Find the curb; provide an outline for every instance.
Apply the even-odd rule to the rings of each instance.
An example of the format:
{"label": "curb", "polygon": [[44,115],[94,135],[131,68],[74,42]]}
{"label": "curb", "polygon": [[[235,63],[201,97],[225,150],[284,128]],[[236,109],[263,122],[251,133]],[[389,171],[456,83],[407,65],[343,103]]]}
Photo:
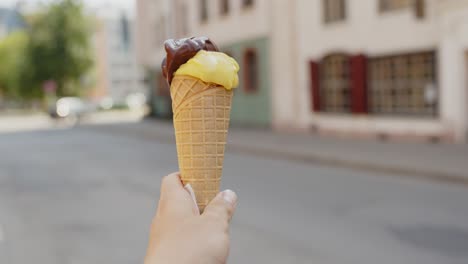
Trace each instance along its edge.
{"label": "curb", "polygon": [[237,153],[245,153],[267,157],[280,159],[310,164],[311,163],[320,165],[337,167],[342,168],[347,168],[364,171],[392,174],[387,176],[397,176],[408,179],[413,179],[424,180],[443,183],[454,184],[468,186],[468,177],[462,175],[458,175],[440,172],[428,171],[408,168],[384,166],[380,165],[356,161],[345,160],[341,159],[311,154],[307,154],[307,155],[269,149],[254,148],[247,146],[228,144],[230,151]]}
{"label": "curb", "polygon": [[[271,158],[311,164],[311,163],[320,165],[359,170],[370,172],[375,172],[391,174],[390,176],[397,176],[408,179],[423,180],[442,183],[462,185],[468,187],[468,177],[449,173],[431,171],[412,168],[407,168],[375,164],[357,161],[353,161],[313,154],[304,154],[285,151],[272,148],[268,148],[256,147],[234,143],[227,141],[228,151],[232,153],[243,154],[248,154]],[[155,131],[136,131],[131,129],[127,131],[112,129],[112,134],[122,135],[151,140],[157,140],[161,143],[171,144],[175,144],[175,137],[166,133],[155,133]],[[104,126],[85,126],[88,128],[93,128],[93,131],[108,132],[112,125]]]}

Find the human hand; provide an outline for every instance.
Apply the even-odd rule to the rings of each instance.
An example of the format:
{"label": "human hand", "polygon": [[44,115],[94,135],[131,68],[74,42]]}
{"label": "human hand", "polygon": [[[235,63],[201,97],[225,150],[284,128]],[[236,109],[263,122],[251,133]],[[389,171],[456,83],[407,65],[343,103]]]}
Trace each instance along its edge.
{"label": "human hand", "polygon": [[174,173],[163,178],[161,188],[161,193],[157,213],[152,222],[145,264],[225,264],[229,253],[229,224],[235,210],[237,199],[236,194],[229,190],[224,191],[220,193],[208,204],[201,216],[196,205],[189,192],[183,186],[178,173]]}

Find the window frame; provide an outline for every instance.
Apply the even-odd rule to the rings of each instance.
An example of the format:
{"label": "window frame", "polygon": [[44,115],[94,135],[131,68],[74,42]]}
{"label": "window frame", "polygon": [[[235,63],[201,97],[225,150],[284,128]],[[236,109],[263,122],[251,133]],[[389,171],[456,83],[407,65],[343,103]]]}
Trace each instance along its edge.
{"label": "window frame", "polygon": [[424,19],[426,16],[426,14],[427,4],[425,0],[414,0],[414,10],[416,18],[420,19]]}
{"label": "window frame", "polygon": [[[322,20],[324,24],[332,24],[342,22],[346,20],[347,18],[347,5],[346,0],[322,0]],[[332,3],[329,1],[338,1],[337,4],[340,8],[340,10],[337,14],[333,13],[332,13],[330,5]]]}
{"label": "window frame", "polygon": [[382,14],[396,12],[406,10],[412,8],[414,5],[413,0],[398,0],[401,1],[406,1],[409,2],[404,5],[405,6],[386,7],[385,8],[386,2],[384,1],[396,1],[394,0],[379,0],[378,3],[377,7],[379,14]]}
{"label": "window frame", "polygon": [[[376,116],[405,117],[432,118],[437,118],[440,114],[440,93],[441,91],[438,80],[438,63],[436,50],[421,50],[413,52],[383,55],[369,58],[368,77],[368,98],[369,114]],[[426,101],[426,92],[428,85],[432,85],[435,89],[435,101],[432,103]],[[412,85],[425,82],[423,88],[416,88]],[[398,75],[398,71],[404,71],[404,76]],[[406,65],[399,65],[402,61],[406,61]],[[421,65],[421,68],[415,68],[415,65]],[[380,88],[386,84],[389,88]],[[403,97],[404,100],[398,99]],[[376,76],[381,76],[376,79]],[[377,105],[376,101],[380,102]],[[415,64],[418,62],[422,64]]]}
{"label": "window frame", "polygon": [[[246,48],[243,53],[243,83],[242,87],[244,92],[248,94],[253,94],[257,93],[260,89],[260,67],[259,56],[258,52],[256,48]],[[256,62],[255,60],[256,74],[255,79],[253,82],[250,77],[251,67],[250,63],[248,61],[248,57],[253,54],[254,55]]]}
{"label": "window frame", "polygon": [[230,0],[220,0],[219,4],[219,8],[220,16],[224,17],[229,15],[229,14],[231,10],[231,4]]}
{"label": "window frame", "polygon": [[200,6],[199,15],[200,23],[203,24],[207,23],[209,19],[209,7],[208,0],[199,0],[200,2],[199,8]]}
{"label": "window frame", "polygon": [[242,0],[242,3],[241,4],[243,9],[249,9],[254,7],[255,5],[255,0]]}
{"label": "window frame", "polygon": [[[319,79],[319,92],[320,96],[319,99],[320,111],[321,113],[338,114],[353,114],[352,107],[353,103],[352,92],[353,92],[351,83],[352,79],[351,55],[343,52],[336,52],[334,53],[330,53],[325,56],[319,61],[318,65],[319,71],[318,75]],[[347,68],[340,74],[346,75],[347,76],[335,80],[328,78],[324,77],[326,73],[327,68],[332,66],[326,64],[335,57],[344,59]],[[336,82],[337,80],[342,82],[342,86],[346,88],[340,88],[341,91],[335,95],[335,101],[337,101],[339,97],[342,104],[340,105],[333,105],[329,103],[331,101],[326,96],[337,88],[329,87],[327,83],[334,81]],[[335,70],[331,72],[337,72]],[[346,94],[343,92],[346,91]]]}

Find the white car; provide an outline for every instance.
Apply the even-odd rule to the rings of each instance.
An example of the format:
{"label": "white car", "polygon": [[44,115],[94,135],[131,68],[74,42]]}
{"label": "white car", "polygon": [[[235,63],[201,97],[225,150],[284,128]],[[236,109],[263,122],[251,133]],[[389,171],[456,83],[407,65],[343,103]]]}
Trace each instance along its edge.
{"label": "white car", "polygon": [[87,104],[81,99],[77,97],[65,97],[59,99],[49,110],[49,114],[54,118],[66,118],[70,117],[75,118],[79,118],[83,115],[92,111],[94,108]]}

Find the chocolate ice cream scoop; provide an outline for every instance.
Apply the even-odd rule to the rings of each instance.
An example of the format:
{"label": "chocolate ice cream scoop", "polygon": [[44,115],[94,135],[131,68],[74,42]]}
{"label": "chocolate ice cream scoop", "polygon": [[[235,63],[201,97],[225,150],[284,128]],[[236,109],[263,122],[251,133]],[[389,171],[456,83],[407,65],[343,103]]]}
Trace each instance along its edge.
{"label": "chocolate ice cream scoop", "polygon": [[167,54],[163,61],[161,66],[162,68],[163,75],[167,80],[170,85],[174,75],[174,73],[178,70],[180,66],[184,64],[193,57],[201,50],[212,51],[219,51],[217,47],[209,38],[205,37],[190,37],[192,38],[174,39],[170,39],[165,41],[164,46]]}

